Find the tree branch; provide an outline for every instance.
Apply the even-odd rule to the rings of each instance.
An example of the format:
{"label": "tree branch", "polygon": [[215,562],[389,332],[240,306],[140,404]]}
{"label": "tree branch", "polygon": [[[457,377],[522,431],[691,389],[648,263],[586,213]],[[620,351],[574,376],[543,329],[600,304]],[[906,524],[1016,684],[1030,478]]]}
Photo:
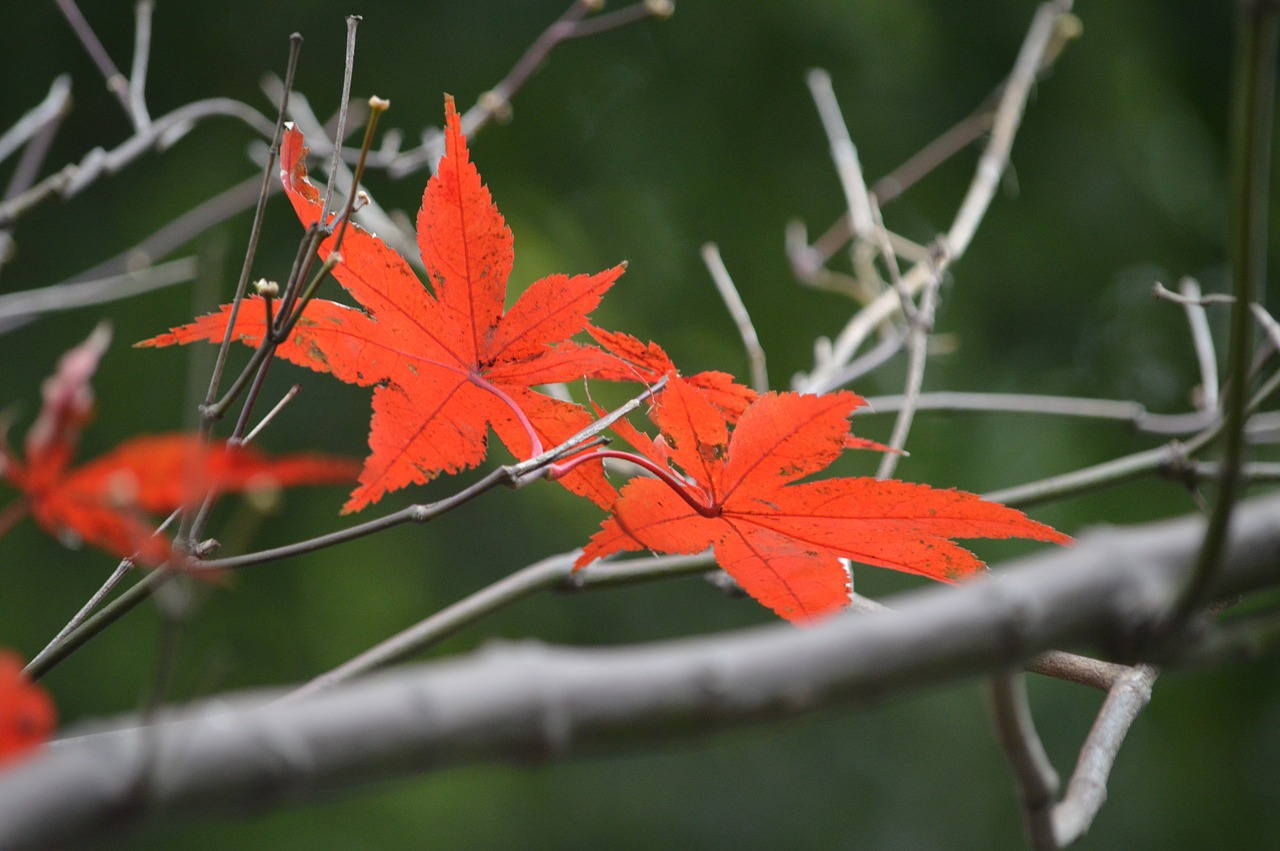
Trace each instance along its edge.
{"label": "tree branch", "polygon": [[[801,714],[836,705],[854,706],[1018,665],[1051,646],[1083,646],[1137,659],[1154,651],[1142,642],[1168,611],[1203,536],[1203,518],[1191,517],[1131,528],[1088,533],[1073,549],[1044,552],[1012,563],[992,578],[951,588],[934,587],[895,599],[896,616],[848,615],[802,631],[783,624],[728,634],[633,647],[577,650],[530,643],[492,647],[464,658],[377,675],[307,700],[265,705],[273,695],[256,694],[195,705],[150,728],[91,734],[65,741],[0,778],[0,847],[41,847],[93,837],[167,815],[260,811],[378,779],[478,762],[552,760]],[[1224,595],[1280,584],[1280,496],[1240,504],[1213,593]],[[148,743],[159,747],[159,758],[145,760]]]}

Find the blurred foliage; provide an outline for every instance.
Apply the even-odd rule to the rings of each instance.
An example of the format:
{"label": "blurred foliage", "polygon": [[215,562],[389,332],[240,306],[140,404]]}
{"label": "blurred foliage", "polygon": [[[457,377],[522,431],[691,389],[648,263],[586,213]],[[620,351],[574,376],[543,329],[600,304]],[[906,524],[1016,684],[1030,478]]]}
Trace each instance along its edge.
{"label": "blurred foliage", "polygon": [[[676,15],[563,45],[515,100],[513,121],[476,135],[471,150],[517,238],[513,291],[545,273],[595,271],[626,258],[630,268],[596,315],[601,324],[660,340],[685,369],[746,370],[739,342],[696,252],[715,239],[758,325],[775,387],[811,364],[813,337],[836,333],[852,310],[846,299],[796,285],[782,250],[783,226],[800,216],[816,235],[842,212],[842,198],[803,73],[828,68],[869,178],[884,175],[978,104],[1006,75],[1035,7],[1013,0],[880,2],[681,2]],[[1180,308],[1148,298],[1152,283],[1195,274],[1209,290],[1222,288],[1230,4],[1080,4],[1085,33],[1034,93],[1005,188],[947,287],[938,330],[957,340],[956,352],[930,361],[925,388],[1049,392],[1138,400],[1156,411],[1186,411],[1197,376]],[[387,785],[347,799],[229,824],[178,824],[147,830],[127,847],[621,848],[626,847],[1013,848],[1022,836],[1011,781],[991,737],[978,686],[966,684],[871,708],[565,765],[469,768]],[[600,520],[593,508],[547,485],[493,494],[425,527],[407,528],[236,576],[226,588],[213,588],[183,632],[175,699],[304,679],[531,561],[580,544]],[[500,78],[566,1],[332,2],[158,2],[147,94],[153,117],[199,97],[232,96],[274,114],[257,81],[283,69],[290,31],[306,36],[297,83],[323,118],[336,108],[342,72],[343,14],[362,13],[353,96],[382,95],[394,104],[382,127],[404,127],[410,145],[422,128],[440,124],[443,91],[468,104]],[[1107,804],[1083,848],[1274,846],[1280,843],[1280,664],[1274,658],[1220,672],[1165,676],[1121,754]],[[80,454],[88,458],[131,434],[190,423],[187,351],[128,348],[231,292],[249,224],[243,214],[178,253],[221,253],[221,272],[205,294],[185,286],[99,308],[56,314],[0,337],[0,405],[13,406],[21,435],[57,356],[109,317],[117,338],[96,382],[101,407]],[[254,174],[245,126],[226,118],[202,124],[166,153],[149,155],[70,201],[47,203],[17,223],[14,259],[0,271],[0,293],[51,285],[121,252],[203,199]],[[1121,426],[985,416],[920,416],[900,477],[980,491],[1044,477],[1155,444]],[[689,578],[662,586],[531,599],[446,642],[435,654],[458,654],[496,637],[611,645],[764,623],[769,613]],[[53,4],[32,4],[0,29],[0,126],[36,104],[59,73],[72,75],[76,102],[46,161],[50,170],[128,136],[128,123]],[[69,552],[26,523],[0,540],[0,642],[31,656],[81,604],[113,566],[96,552]],[[154,611],[138,610],[47,677],[68,723],[133,709],[151,680],[158,630]],[[267,399],[300,381],[304,391],[263,437],[264,446],[363,453],[368,393],[282,365],[272,370]],[[1129,523],[1195,509],[1183,489],[1152,479],[1035,510],[1036,516],[1073,533],[1093,523]],[[948,225],[977,158],[969,149],[884,210],[889,226],[923,241]],[[1036,681],[1032,695],[1051,755],[1065,775],[1100,699],[1080,688]],[[340,489],[290,494],[281,510],[255,525],[254,548],[286,543],[335,527]],[[127,70],[134,26],[128,3],[82,0],[81,6],[116,62]],[[275,200],[254,274],[283,279],[299,235],[291,211]],[[383,205],[414,214],[425,173],[394,182],[375,172],[366,183]],[[916,584],[911,578],[863,570],[858,589],[874,596]],[[459,485],[453,479],[393,496],[367,514],[449,493]],[[854,387],[865,394],[898,392],[903,369],[897,361]],[[889,417],[858,419],[867,436],[886,437]],[[230,504],[211,528],[230,538],[238,510]]]}

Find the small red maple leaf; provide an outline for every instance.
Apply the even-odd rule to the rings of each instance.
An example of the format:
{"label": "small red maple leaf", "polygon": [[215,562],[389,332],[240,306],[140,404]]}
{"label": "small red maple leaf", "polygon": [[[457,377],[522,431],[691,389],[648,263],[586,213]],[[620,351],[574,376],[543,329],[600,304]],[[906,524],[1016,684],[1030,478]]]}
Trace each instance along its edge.
{"label": "small red maple leaf", "polygon": [[[365,310],[314,299],[277,353],[292,362],[361,386],[375,385],[369,442],[370,452],[344,512],[358,511],[393,490],[475,466],[485,458],[489,427],[517,457],[527,458],[574,435],[593,421],[585,408],[536,392],[534,386],[594,376],[615,360],[597,348],[568,340],[586,327],[588,314],[623,271],[622,264],[594,275],[552,275],[531,284],[510,309],[504,311],[507,281],[513,265],[513,238],[470,158],[453,99],[446,97],[446,154],[426,187],[417,221],[419,246],[433,289],[425,289],[405,261],[376,237],[354,226],[348,227],[333,276]],[[282,146],[282,181],[303,225],[319,223],[322,210],[317,188],[307,180],[302,133],[290,127]],[[228,307],[139,344],[159,346],[202,340],[220,343],[231,314]],[[562,481],[571,490],[607,507],[617,495],[597,463],[580,467]],[[265,311],[249,303],[238,315],[234,338],[258,346],[266,328]],[[319,255],[327,258],[336,238],[332,235],[320,246]]]}
{"label": "small red maple leaf", "polygon": [[24,673],[20,658],[12,651],[0,650],[0,768],[28,756],[50,737],[56,725],[56,711],[52,700],[44,689],[28,680]]}
{"label": "small red maple leaf", "polygon": [[163,514],[201,499],[204,495],[298,485],[349,482],[357,476],[358,464],[350,459],[304,453],[271,458],[244,446],[230,447],[219,441],[207,443],[193,434],[170,434],[134,437],[118,445],[114,450],[79,467],[68,469],[82,427],[92,415],[93,399],[90,381],[109,342],[109,333],[101,326],[85,342],[64,354],[54,375],[44,382],[42,410],[26,435],[23,458],[13,451],[0,430],[0,475],[20,491],[23,496],[0,513],[0,534],[28,511],[42,529],[62,539],[86,542],[122,558],[134,556],[140,563],[156,566],[171,557],[170,541],[156,534],[150,515]]}
{"label": "small red maple leaf", "polygon": [[636,478],[623,487],[614,508],[577,561],[576,569],[617,551],[648,549],[666,553],[697,553],[711,546],[717,561],[751,596],[786,619],[806,624],[848,605],[850,580],[841,558],[952,582],[982,570],[982,562],[949,539],[1024,537],[1066,544],[1071,539],[1017,511],[968,493],[893,480],[838,478],[802,483],[797,481],[830,465],[850,443],[848,417],[864,400],[849,391],[819,396],[769,392],[746,409],[730,434],[724,413],[687,381],[672,375],[652,414],[663,435],[662,445],[641,437],[637,446],[660,479]]}

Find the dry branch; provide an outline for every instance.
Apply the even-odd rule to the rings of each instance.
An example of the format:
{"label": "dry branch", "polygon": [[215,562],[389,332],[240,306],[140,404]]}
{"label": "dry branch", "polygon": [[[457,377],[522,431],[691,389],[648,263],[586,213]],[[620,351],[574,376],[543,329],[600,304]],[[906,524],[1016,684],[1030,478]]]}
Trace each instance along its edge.
{"label": "dry branch", "polygon": [[[1041,553],[1008,565],[993,578],[950,589],[934,587],[893,600],[896,616],[848,615],[806,631],[778,625],[709,637],[614,649],[551,648],[534,642],[498,646],[455,660],[375,676],[306,700],[267,705],[272,695],[257,694],[196,704],[149,728],[91,734],[59,743],[45,755],[0,778],[0,848],[38,848],[93,837],[153,819],[195,813],[235,813],[276,808],[372,780],[480,762],[551,760],[791,716],[837,705],[852,706],[982,674],[1004,671],[1053,646],[1077,646],[1131,659],[1171,660],[1149,641],[1174,599],[1204,534],[1201,516],[1088,533],[1075,548]],[[1280,497],[1272,496],[1240,505],[1214,594],[1228,595],[1280,584]]]}

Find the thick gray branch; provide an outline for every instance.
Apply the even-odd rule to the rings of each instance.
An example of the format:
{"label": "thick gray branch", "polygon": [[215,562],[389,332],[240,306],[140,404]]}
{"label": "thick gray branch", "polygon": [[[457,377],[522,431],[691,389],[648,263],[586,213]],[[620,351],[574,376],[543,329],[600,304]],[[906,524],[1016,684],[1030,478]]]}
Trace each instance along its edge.
{"label": "thick gray branch", "polygon": [[[1008,565],[990,579],[952,588],[932,588],[893,599],[894,615],[848,615],[804,631],[783,624],[716,636],[613,649],[556,648],[534,643],[496,646],[455,660],[401,669],[303,700],[273,704],[265,694],[194,704],[152,728],[92,734],[57,744],[47,754],[0,777],[0,848],[47,847],[89,837],[101,842],[107,833],[153,818],[198,812],[224,814],[284,806],[366,781],[478,762],[526,762],[623,747],[882,698],[1018,665],[1050,647],[1079,647],[1131,659],[1156,655],[1146,642],[1168,610],[1204,533],[1199,516],[1130,528],[1090,532],[1074,548],[1046,551]],[[1246,502],[1238,512],[1215,594],[1224,596],[1280,583],[1280,496]]]}

